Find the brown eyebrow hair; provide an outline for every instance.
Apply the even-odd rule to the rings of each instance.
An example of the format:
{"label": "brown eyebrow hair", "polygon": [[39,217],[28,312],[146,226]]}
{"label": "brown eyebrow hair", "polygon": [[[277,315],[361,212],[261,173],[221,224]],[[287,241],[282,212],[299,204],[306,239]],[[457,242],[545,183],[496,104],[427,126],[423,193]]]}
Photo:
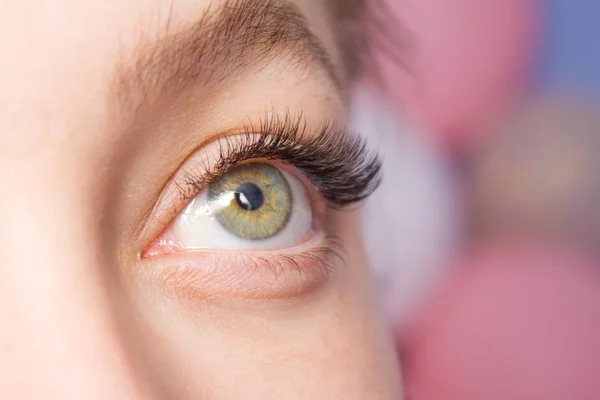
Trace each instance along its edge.
{"label": "brown eyebrow hair", "polygon": [[[408,25],[402,20],[402,16],[391,11],[389,1],[383,0],[327,0],[327,4],[336,26],[339,47],[344,58],[343,62],[346,76],[349,81],[359,78],[365,71],[368,62],[368,73],[371,79],[378,81],[381,76],[380,64],[373,56],[375,50],[387,59],[403,69],[408,73],[414,73],[414,57],[416,49],[416,40]],[[384,84],[380,80],[378,84]]]}
{"label": "brown eyebrow hair", "polygon": [[[165,92],[174,93],[180,92],[191,84],[203,85],[209,89],[251,68],[260,68],[279,57],[307,68],[315,62],[323,68],[337,87],[341,89],[343,78],[319,40],[311,31],[307,20],[297,8],[286,0],[224,0],[215,5],[211,5],[193,25],[175,33],[162,35],[158,40],[140,42],[134,51],[117,64],[113,86],[122,107],[124,103],[135,109],[140,105]],[[164,30],[170,30],[170,17]]]}
{"label": "brown eyebrow hair", "polygon": [[344,70],[349,81],[359,76],[364,59],[369,57],[369,47],[366,33],[368,29],[367,23],[367,13],[366,0],[327,0],[327,5],[329,9],[336,26],[336,33],[338,45],[344,58]]}

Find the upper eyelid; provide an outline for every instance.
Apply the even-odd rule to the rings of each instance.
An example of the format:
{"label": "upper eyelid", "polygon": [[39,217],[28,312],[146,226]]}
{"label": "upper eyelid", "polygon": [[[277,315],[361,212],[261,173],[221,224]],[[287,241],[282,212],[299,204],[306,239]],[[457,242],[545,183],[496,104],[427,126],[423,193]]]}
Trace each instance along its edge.
{"label": "upper eyelid", "polygon": [[189,171],[187,185],[198,191],[217,179],[231,167],[247,160],[260,158],[280,161],[293,166],[304,172],[331,205],[340,207],[358,202],[367,197],[378,187],[381,179],[381,159],[377,153],[369,150],[365,141],[356,134],[331,124],[325,123],[316,128],[311,129],[301,113],[295,117],[287,113],[282,119],[275,113],[259,121],[258,125],[247,124],[240,133],[222,136],[217,142],[220,146],[218,160],[212,169],[208,168],[204,171]]}

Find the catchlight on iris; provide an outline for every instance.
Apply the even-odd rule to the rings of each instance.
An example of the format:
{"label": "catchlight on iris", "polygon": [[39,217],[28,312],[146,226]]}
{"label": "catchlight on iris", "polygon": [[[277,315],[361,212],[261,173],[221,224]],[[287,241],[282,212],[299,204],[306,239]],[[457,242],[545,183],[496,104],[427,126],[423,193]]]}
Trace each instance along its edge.
{"label": "catchlight on iris", "polygon": [[278,233],[287,225],[293,206],[293,197],[289,183],[283,175],[275,166],[264,163],[241,164],[232,169],[220,179],[209,187],[208,196],[208,201],[214,204],[219,204],[223,207],[215,211],[215,216],[217,220],[225,229],[241,238],[252,240],[262,240],[270,238]]}
{"label": "catchlight on iris", "polygon": [[217,180],[199,193],[176,219],[173,226],[173,237],[186,249],[261,249],[274,248],[298,244],[310,233],[312,222],[311,204],[304,187],[294,176],[269,163],[256,162],[238,165],[230,169]]}

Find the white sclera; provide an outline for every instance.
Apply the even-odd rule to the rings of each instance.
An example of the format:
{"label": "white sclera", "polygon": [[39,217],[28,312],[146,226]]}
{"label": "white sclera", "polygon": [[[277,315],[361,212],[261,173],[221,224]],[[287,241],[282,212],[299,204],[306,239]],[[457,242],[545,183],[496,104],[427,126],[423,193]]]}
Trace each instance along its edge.
{"label": "white sclera", "polygon": [[251,240],[240,237],[226,230],[216,218],[216,213],[220,208],[228,205],[231,200],[232,193],[227,193],[216,200],[208,201],[208,189],[202,190],[186,207],[176,218],[172,227],[172,232],[176,240],[187,250],[205,250],[209,249],[218,250],[233,249],[256,250],[279,249],[296,245],[303,241],[312,229],[312,215],[311,204],[305,189],[298,179],[286,172],[280,169],[290,186],[292,197],[292,208],[289,220],[283,230],[269,238],[261,240]]}

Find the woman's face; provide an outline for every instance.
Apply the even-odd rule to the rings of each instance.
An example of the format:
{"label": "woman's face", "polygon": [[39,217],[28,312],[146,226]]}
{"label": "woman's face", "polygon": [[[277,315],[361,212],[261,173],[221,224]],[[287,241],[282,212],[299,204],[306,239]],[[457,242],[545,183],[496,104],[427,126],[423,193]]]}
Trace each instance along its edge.
{"label": "woman's face", "polygon": [[377,313],[363,252],[355,203],[376,184],[377,162],[359,151],[359,143],[344,130],[346,80],[331,21],[322,0],[250,0],[228,1],[190,0],[21,0],[4,2],[0,16],[0,123],[2,143],[0,154],[0,244],[0,398],[11,399],[394,399],[400,398],[397,367],[388,337]]}

